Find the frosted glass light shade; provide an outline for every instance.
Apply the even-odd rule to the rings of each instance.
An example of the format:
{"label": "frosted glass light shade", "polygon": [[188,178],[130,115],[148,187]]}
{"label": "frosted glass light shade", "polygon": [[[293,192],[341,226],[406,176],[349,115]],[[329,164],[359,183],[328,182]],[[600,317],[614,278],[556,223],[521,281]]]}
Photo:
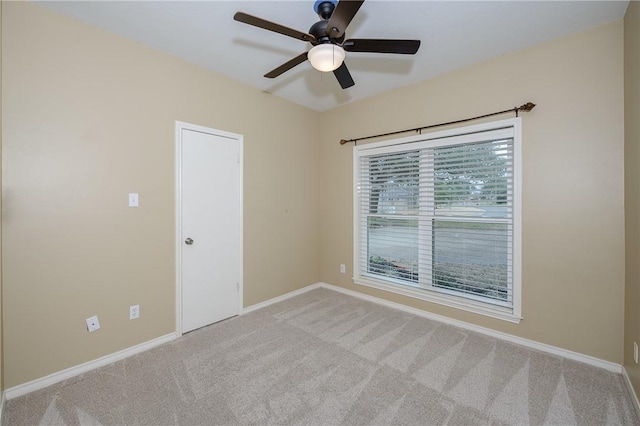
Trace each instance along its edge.
{"label": "frosted glass light shade", "polygon": [[345,50],[340,46],[328,43],[326,44],[319,44],[310,49],[308,53],[308,58],[312,66],[319,71],[326,72],[333,71],[341,66],[345,57]]}

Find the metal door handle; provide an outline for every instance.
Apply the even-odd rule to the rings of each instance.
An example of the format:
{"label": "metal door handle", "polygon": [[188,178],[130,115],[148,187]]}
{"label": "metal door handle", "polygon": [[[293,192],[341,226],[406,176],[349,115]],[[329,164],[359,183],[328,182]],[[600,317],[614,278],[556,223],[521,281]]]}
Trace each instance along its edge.
{"label": "metal door handle", "polygon": [[192,245],[194,242],[194,240],[190,238],[187,238],[185,241],[186,244],[188,245]]}

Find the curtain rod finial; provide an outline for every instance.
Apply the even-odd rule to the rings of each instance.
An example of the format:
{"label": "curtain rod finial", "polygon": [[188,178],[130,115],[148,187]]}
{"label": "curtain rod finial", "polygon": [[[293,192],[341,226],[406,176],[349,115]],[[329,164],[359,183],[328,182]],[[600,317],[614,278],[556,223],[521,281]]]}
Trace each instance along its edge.
{"label": "curtain rod finial", "polygon": [[537,105],[531,102],[527,102],[527,103],[523,105],[519,108],[520,110],[528,112],[532,110],[532,109]]}
{"label": "curtain rod finial", "polygon": [[340,142],[341,145],[343,145],[347,143],[348,141],[344,139],[341,139]]}

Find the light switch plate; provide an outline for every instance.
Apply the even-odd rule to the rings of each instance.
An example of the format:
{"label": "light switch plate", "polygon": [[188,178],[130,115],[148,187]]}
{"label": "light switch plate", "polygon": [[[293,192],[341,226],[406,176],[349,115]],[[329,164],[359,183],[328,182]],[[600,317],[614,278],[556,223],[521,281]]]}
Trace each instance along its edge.
{"label": "light switch plate", "polygon": [[139,198],[138,193],[129,193],[129,207],[137,207],[139,204]]}

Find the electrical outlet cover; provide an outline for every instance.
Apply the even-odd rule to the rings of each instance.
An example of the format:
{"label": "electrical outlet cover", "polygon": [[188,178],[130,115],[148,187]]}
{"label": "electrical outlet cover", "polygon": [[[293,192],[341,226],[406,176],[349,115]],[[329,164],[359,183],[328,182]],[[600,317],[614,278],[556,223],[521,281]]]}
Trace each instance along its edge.
{"label": "electrical outlet cover", "polygon": [[134,305],[130,306],[130,320],[139,318],[140,311],[139,309],[139,305]]}
{"label": "electrical outlet cover", "polygon": [[94,317],[87,318],[86,321],[88,331],[91,332],[98,330],[100,327],[99,321],[97,316],[92,316]]}

